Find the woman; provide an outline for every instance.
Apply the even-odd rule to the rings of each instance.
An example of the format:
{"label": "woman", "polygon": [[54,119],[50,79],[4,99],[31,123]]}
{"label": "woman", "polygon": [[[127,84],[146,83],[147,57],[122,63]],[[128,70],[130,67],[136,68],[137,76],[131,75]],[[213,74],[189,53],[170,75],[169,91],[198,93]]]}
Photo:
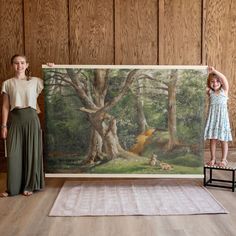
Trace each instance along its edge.
{"label": "woman", "polygon": [[14,55],[11,59],[11,63],[15,73],[15,76],[3,82],[2,88],[3,100],[1,134],[3,139],[7,139],[7,152],[8,156],[7,167],[7,191],[0,194],[1,197],[13,196],[21,193],[25,196],[31,196],[35,190],[41,190],[44,186],[44,176],[43,167],[42,148],[41,129],[37,111],[37,98],[43,88],[43,81],[36,77],[31,77],[28,70],[29,64],[26,57],[23,55]]}

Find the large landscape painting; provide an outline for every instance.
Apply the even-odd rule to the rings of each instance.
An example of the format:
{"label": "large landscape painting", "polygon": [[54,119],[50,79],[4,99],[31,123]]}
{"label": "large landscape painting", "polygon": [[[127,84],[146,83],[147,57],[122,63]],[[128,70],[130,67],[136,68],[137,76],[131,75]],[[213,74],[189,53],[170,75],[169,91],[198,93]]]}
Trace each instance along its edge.
{"label": "large landscape painting", "polygon": [[158,176],[174,176],[203,175],[203,133],[205,120],[204,116],[205,110],[205,93],[207,70],[205,66],[89,66],[58,65],[51,68],[43,66],[45,89],[45,150],[46,172],[50,174],[85,174],[90,176],[97,175],[119,176],[126,175],[132,176],[136,175],[143,176],[147,175]]}

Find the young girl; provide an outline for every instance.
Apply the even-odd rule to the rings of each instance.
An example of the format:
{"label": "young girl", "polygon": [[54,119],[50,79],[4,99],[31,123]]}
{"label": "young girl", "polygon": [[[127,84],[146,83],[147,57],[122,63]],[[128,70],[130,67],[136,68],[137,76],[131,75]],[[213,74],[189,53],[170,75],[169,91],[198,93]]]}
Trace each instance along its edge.
{"label": "young girl", "polygon": [[228,163],[227,159],[228,149],[228,141],[232,141],[232,137],[231,133],[229,120],[227,107],[228,93],[229,87],[228,82],[225,76],[221,73],[212,67],[208,67],[208,71],[209,73],[207,83],[207,93],[210,99],[208,115],[207,122],[206,122],[204,138],[210,140],[210,146],[211,160],[206,165],[212,166],[216,165],[216,146],[218,139],[221,143],[222,153],[221,161],[217,165],[221,167],[225,167]]}
{"label": "young girl", "polygon": [[7,139],[7,191],[0,194],[1,197],[13,196],[21,193],[25,196],[29,196],[33,194],[33,191],[42,189],[44,185],[43,161],[42,156],[42,144],[40,123],[37,113],[37,98],[43,88],[43,81],[36,77],[31,77],[28,72],[28,67],[29,65],[25,56],[23,55],[14,55],[11,60],[11,63],[15,73],[15,76],[3,82],[2,87],[3,100],[2,111],[1,135],[3,139]]}

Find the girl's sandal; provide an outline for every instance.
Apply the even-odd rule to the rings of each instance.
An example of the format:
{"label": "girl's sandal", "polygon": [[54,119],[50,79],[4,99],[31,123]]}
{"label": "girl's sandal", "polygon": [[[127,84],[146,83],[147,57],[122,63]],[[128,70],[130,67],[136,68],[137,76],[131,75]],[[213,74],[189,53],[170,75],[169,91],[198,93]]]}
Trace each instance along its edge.
{"label": "girl's sandal", "polygon": [[205,164],[208,166],[215,166],[216,165],[216,161],[214,159],[212,160],[211,160]]}
{"label": "girl's sandal", "polygon": [[226,160],[221,160],[218,165],[218,166],[223,168],[227,166],[228,165],[228,161]]}

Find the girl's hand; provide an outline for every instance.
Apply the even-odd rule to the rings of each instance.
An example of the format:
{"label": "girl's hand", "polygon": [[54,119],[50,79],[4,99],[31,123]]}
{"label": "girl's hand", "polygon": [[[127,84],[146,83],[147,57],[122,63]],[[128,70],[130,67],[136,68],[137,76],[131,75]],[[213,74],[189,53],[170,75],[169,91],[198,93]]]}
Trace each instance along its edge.
{"label": "girl's hand", "polygon": [[1,128],[1,137],[4,139],[8,138],[7,137],[7,130],[8,132],[7,127],[3,127],[5,128]]}
{"label": "girl's hand", "polygon": [[215,68],[211,66],[208,66],[208,73],[211,73],[215,71]]}

